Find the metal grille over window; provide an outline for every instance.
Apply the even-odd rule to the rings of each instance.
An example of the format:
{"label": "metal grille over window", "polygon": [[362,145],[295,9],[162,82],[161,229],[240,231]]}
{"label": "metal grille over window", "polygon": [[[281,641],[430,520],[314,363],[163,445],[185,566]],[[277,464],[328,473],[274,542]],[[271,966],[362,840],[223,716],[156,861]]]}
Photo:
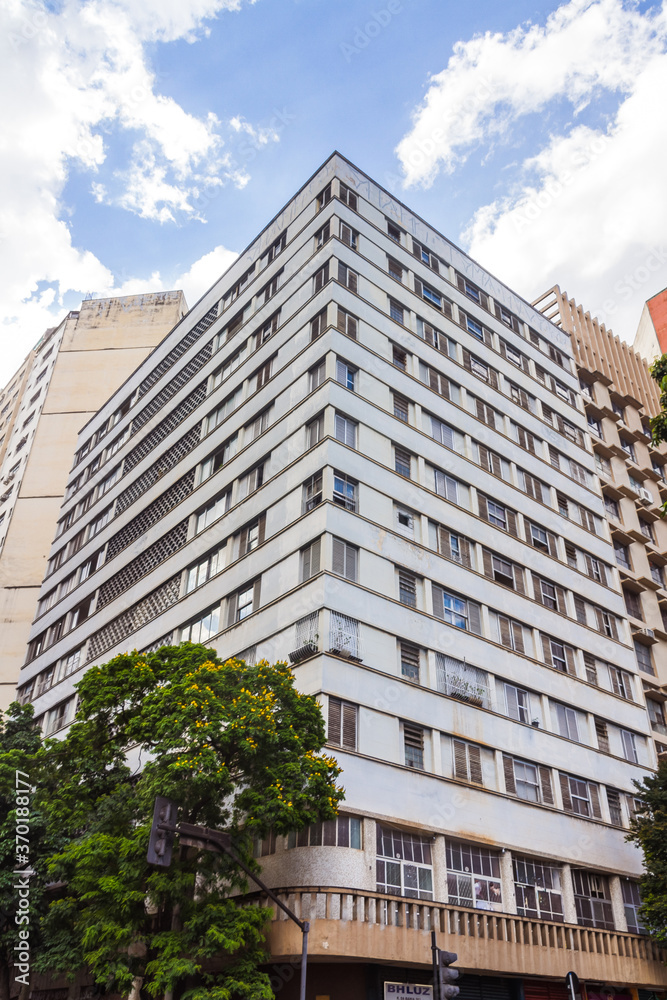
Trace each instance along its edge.
{"label": "metal grille over window", "polygon": [[563,908],[561,888],[561,873],[558,867],[540,863],[532,860],[515,857],[513,861],[515,890],[517,903],[517,911],[519,915],[537,919],[563,922]]}
{"label": "metal grille over window", "polygon": [[203,402],[206,397],[207,383],[204,381],[177,406],[171,411],[169,415],[154,428],[125,458],[123,465],[123,474],[127,473],[133,468],[145,457],[153,451],[157,445],[163,440],[192,412]]}
{"label": "metal grille over window", "polygon": [[490,707],[489,675],[486,671],[443,653],[436,653],[436,662],[438,690],[446,694],[483,707]]}
{"label": "metal grille over window", "polygon": [[197,424],[185,435],[181,438],[140,476],[122,493],[118,495],[115,511],[115,517],[125,510],[150,488],[167,472],[176,465],[186,455],[194,449],[199,442],[201,434],[201,425]]}
{"label": "metal grille over window", "polygon": [[393,895],[433,900],[433,885],[431,839],[382,826],[377,824],[377,858],[376,867],[377,891]]}
{"label": "metal grille over window", "polygon": [[401,669],[402,675],[412,681],[418,682],[420,673],[420,648],[413,643],[405,641],[400,641],[400,653]]}
{"label": "metal grille over window", "polygon": [[212,356],[213,341],[210,341],[160,392],[156,394],[143,410],[139,412],[132,422],[131,429],[133,435],[150,419],[192,378],[196,375]]}
{"label": "metal grille over window", "polygon": [[573,868],[572,873],[577,922],[585,926],[598,927],[614,930],[614,921],[608,880],[606,876]]}
{"label": "metal grille over window", "polygon": [[486,848],[453,842],[448,840],[446,846],[448,893],[449,902],[458,905],[489,910],[500,910],[502,906],[499,853]]}
{"label": "metal grille over window", "polygon": [[108,541],[106,558],[107,562],[133,541],[145,532],[193,491],[195,478],[194,468],[174,484]]}
{"label": "metal grille over window", "polygon": [[414,573],[403,569],[398,569],[399,599],[401,603],[412,607],[416,607],[417,601],[417,579]]}
{"label": "metal grille over window", "polygon": [[316,611],[298,620],[295,624],[295,647],[293,651],[289,653],[289,658],[292,663],[296,663],[308,656],[312,655],[318,651],[319,633],[319,613]]}
{"label": "metal grille over window", "polygon": [[185,520],[160,539],[139,556],[126,565],[122,570],[103,584],[98,592],[97,605],[98,609],[109,603],[125,591],[148,572],[163,562],[176,551],[186,543],[189,520]]}
{"label": "metal grille over window", "polygon": [[159,381],[162,377],[176,362],[206,331],[216,319],[218,311],[217,302],[185,337],[178,343],[143,381],[139,386],[138,397],[142,396],[155,384]]}
{"label": "metal grille over window", "polygon": [[138,628],[151,621],[176,602],[179,598],[181,577],[179,573],[92,636],[89,641],[88,652],[88,658],[93,659],[105,650],[117,644]]}
{"label": "metal grille over window", "polygon": [[329,647],[330,651],[352,659],[361,659],[361,647],[358,621],[338,612],[332,612],[330,618],[330,630]]}
{"label": "metal grille over window", "polygon": [[415,769],[424,770],[424,732],[422,727],[406,722],[403,727],[405,763],[407,766]]}
{"label": "metal grille over window", "polygon": [[328,714],[328,743],[347,749],[356,750],[357,744],[357,706],[334,697],[329,697]]}

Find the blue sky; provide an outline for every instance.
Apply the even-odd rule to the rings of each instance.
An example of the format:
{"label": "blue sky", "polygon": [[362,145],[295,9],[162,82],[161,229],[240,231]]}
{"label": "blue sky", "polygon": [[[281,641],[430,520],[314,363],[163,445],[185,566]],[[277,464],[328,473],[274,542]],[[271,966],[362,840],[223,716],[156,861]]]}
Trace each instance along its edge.
{"label": "blue sky", "polygon": [[667,146],[664,121],[655,114],[667,92],[667,16],[660,4],[608,0],[464,5],[427,0],[255,0],[102,0],[48,4],[11,0],[0,13],[7,80],[0,111],[7,140],[0,167],[5,203],[0,212],[0,250],[6,282],[0,289],[0,384],[4,384],[36,338],[86,294],[108,295],[183,286],[191,305],[335,147],[529,299],[556,282],[630,341],[644,300],[667,284],[667,216],[663,177]]}

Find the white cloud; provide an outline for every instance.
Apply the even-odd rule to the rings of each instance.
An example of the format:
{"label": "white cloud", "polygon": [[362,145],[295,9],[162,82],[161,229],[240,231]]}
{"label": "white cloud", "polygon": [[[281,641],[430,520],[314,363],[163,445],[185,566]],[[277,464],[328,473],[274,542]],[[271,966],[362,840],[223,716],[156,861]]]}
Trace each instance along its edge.
{"label": "white cloud", "polygon": [[212,286],[236,259],[238,254],[220,245],[194,262],[189,270],[180,275],[172,287],[183,289],[189,307],[193,306],[198,299]]}
{"label": "white cloud", "polygon": [[[557,283],[621,336],[632,341],[644,300],[667,284],[667,204],[664,197],[664,164],[667,160],[667,134],[655,114],[667,90],[667,21],[664,9],[644,14],[620,0],[573,0],[556,10],[544,28],[521,27],[506,35],[489,35],[458,45],[446,70],[433,80],[424,105],[416,113],[414,127],[398,147],[407,183],[431,184],[440,170],[453,171],[478,145],[485,149],[499,138],[511,141],[513,127],[520,117],[536,110],[549,110],[550,102],[565,98],[576,111],[602,91],[619,91],[617,108],[603,128],[571,122],[532,155],[496,176],[493,183],[507,185],[494,201],[479,207],[461,239],[473,257],[530,300]],[[443,130],[430,147],[426,141],[438,126]],[[493,156],[485,163],[485,170],[493,169]]]}
{"label": "white cloud", "polygon": [[[0,85],[0,182],[0,261],[3,279],[0,285],[0,355],[5,376],[10,376],[34,341],[62,315],[64,295],[117,292],[110,268],[85,248],[74,246],[62,193],[73,170],[90,174],[92,196],[99,202],[116,205],[141,217],[163,223],[186,218],[203,219],[206,205],[225,183],[243,187],[249,178],[244,168],[233,163],[237,131],[211,113],[197,117],[160,91],[160,82],[151,66],[149,53],[153,44],[183,38],[192,42],[207,29],[207,21],[224,11],[239,11],[248,0],[66,0],[54,12],[35,0],[6,0],[0,7],[0,57],[4,71]],[[125,161],[114,170],[106,166],[109,152],[126,148]]]}

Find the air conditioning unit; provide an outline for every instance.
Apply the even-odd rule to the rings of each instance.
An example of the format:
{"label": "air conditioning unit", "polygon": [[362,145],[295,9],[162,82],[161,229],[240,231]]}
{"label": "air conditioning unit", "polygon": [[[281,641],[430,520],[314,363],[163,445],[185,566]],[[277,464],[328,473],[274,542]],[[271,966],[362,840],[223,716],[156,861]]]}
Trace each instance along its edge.
{"label": "air conditioning unit", "polygon": [[291,663],[295,664],[308,657],[318,652],[318,645],[313,641],[308,641],[302,646],[288,654]]}
{"label": "air conditioning unit", "polygon": [[646,505],[652,505],[654,502],[653,497],[650,491],[645,487],[640,487],[639,492],[639,496],[642,503]]}
{"label": "air conditioning unit", "polygon": [[638,634],[642,636],[651,641],[655,640],[655,634],[653,629],[646,627],[638,630]]}

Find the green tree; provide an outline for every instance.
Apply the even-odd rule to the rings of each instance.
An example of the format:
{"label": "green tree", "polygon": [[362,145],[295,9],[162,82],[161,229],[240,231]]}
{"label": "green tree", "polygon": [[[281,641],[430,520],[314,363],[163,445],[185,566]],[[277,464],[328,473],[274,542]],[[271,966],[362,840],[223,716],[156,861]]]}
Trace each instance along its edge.
{"label": "green tree", "polygon": [[659,762],[657,773],[646,777],[641,781],[635,781],[637,796],[642,805],[631,822],[631,833],[626,838],[640,845],[644,856],[645,874],[641,877],[640,888],[643,906],[641,912],[648,932],[660,946],[667,946],[667,759]]}
{"label": "green tree", "polygon": [[661,392],[660,400],[661,412],[651,419],[650,423],[652,436],[652,443],[656,446],[667,441],[667,354],[664,354],[652,363],[649,369],[652,378],[658,382]]}
{"label": "green tree", "polygon": [[[42,815],[34,808],[30,786],[36,780],[42,733],[34,722],[32,706],[21,706],[15,701],[4,715],[0,712],[0,1000],[9,1000],[10,983],[14,974],[23,975],[15,966],[18,943],[27,941],[32,956],[38,944],[37,916],[44,906],[45,858],[48,851]],[[17,923],[20,906],[19,889],[29,902],[29,912],[23,912],[21,923]],[[30,875],[20,874],[28,870],[35,873]],[[25,896],[27,882],[29,897]],[[17,826],[22,832],[17,837]]]}
{"label": "green tree", "polygon": [[127,996],[133,989],[155,998],[168,992],[181,1000],[268,1000],[272,995],[267,976],[257,968],[266,957],[263,936],[268,910],[237,904],[232,893],[246,891],[244,876],[227,857],[193,849],[176,849],[169,869],[155,869],[145,862],[155,796],[164,795],[179,802],[183,821],[230,831],[236,851],[252,866],[252,838],[274,831],[281,834],[334,816],[343,793],[336,783],[340,768],[321,751],[326,739],[322,715],[316,700],[297,692],[287,664],[251,666],[236,660],[222,662],[211,649],[189,643],[161,649],[149,655],[125,654],[87,672],[78,686],[79,702],[76,719],[65,739],[48,743],[40,795],[51,825],[71,839],[50,861],[50,878],[64,887],[52,902],[44,922],[45,946],[38,961],[38,969],[71,973],[86,964],[101,988]]}

